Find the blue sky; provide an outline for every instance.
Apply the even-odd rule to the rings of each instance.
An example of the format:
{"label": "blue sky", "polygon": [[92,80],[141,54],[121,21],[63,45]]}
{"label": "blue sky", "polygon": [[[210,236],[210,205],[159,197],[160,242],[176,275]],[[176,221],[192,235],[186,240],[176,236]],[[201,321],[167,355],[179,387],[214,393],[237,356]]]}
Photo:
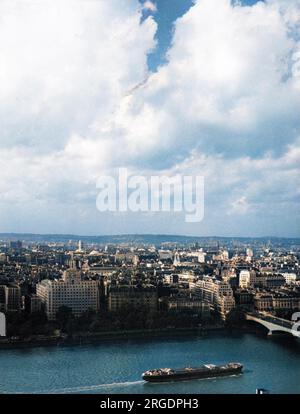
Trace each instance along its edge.
{"label": "blue sky", "polygon": [[[0,182],[0,232],[70,233],[85,234],[158,233],[197,235],[252,236],[300,236],[300,173],[300,0],[233,1],[227,0],[112,0],[93,2],[66,0],[45,0],[41,2],[2,0],[0,4],[1,23],[0,28],[0,161],[2,178]],[[204,218],[200,223],[185,223],[184,213],[101,213],[96,209],[97,179],[104,175],[115,175],[119,167],[125,167],[134,175],[203,176],[205,181]]]}
{"label": "blue sky", "polygon": [[[171,44],[173,31],[173,24],[175,20],[185,14],[194,3],[194,0],[156,0],[155,4],[157,9],[154,13],[152,10],[147,9],[143,11],[143,19],[149,16],[153,16],[158,25],[157,28],[156,37],[158,44],[154,51],[149,54],[148,59],[148,66],[151,71],[155,71],[158,67],[166,62],[166,53]],[[245,6],[251,6],[259,1],[257,0],[242,0],[241,3]],[[142,5],[146,0],[140,0]]]}

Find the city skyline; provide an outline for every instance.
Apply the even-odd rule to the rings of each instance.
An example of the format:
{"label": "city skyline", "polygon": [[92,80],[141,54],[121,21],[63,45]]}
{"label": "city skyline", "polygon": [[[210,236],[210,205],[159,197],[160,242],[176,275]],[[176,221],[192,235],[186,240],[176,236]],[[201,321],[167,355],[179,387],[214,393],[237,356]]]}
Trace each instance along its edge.
{"label": "city skyline", "polygon": [[[3,23],[0,28],[0,86],[2,90],[0,101],[0,121],[3,127],[0,142],[0,162],[2,166],[2,179],[0,185],[0,233],[19,233],[109,235],[118,234],[168,234],[211,237],[300,237],[299,185],[300,145],[300,1],[272,0],[261,1],[199,0],[173,0],[172,11],[165,0],[115,0],[103,2],[44,1],[42,7],[36,2],[25,2],[21,8],[19,0],[3,1],[0,6]],[[205,181],[204,218],[200,223],[185,223],[184,212],[99,212],[96,207],[97,179],[103,175],[114,175],[119,167],[127,168],[131,175],[203,176]]]}

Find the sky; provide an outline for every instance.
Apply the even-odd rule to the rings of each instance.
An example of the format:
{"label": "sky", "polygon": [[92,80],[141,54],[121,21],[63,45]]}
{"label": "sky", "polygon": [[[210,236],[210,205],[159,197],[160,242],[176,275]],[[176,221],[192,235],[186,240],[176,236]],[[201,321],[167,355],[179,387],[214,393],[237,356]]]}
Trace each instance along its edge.
{"label": "sky", "polygon": [[[0,232],[67,233],[87,235],[133,233],[181,234],[203,236],[271,236],[300,237],[300,0],[231,1],[223,0],[0,0]],[[127,168],[130,174],[150,175],[201,175],[205,178],[204,219],[198,223],[185,223],[184,213],[148,212],[99,212],[96,207],[97,179],[104,175],[114,175],[119,167]]]}

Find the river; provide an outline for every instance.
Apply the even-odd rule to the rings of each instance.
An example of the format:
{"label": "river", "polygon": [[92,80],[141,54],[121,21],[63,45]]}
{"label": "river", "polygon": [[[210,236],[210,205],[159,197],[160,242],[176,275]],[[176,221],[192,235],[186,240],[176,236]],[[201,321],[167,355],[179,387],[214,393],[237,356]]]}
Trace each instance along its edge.
{"label": "river", "polygon": [[[292,336],[282,337],[269,337],[265,335],[244,333],[238,334],[211,333],[204,336],[190,336],[182,339],[174,338],[161,338],[142,340],[120,340],[112,342],[108,341],[96,345],[43,347],[20,349],[0,350],[0,393],[104,393],[108,394],[121,393],[198,393],[221,393],[255,393],[256,388],[266,388],[272,393],[300,393],[300,341]],[[141,373],[148,369],[163,367],[175,367],[196,366],[206,363],[222,364],[226,362],[241,362],[244,366],[244,372],[241,376],[160,384],[150,384],[141,381]]]}

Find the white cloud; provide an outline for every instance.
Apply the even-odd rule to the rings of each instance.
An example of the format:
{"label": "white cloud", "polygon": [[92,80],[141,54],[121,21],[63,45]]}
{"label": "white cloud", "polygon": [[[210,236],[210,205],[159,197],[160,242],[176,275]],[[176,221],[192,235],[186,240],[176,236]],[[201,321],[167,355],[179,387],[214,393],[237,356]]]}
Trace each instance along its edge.
{"label": "white cloud", "polygon": [[143,3],[143,9],[148,10],[154,13],[155,12],[157,11],[157,7],[155,3],[149,0],[148,0]]}
{"label": "white cloud", "polygon": [[13,0],[1,0],[0,5],[1,22],[0,27],[0,83],[1,87],[0,106],[0,121],[3,126],[1,141],[1,146],[30,145],[36,149],[62,148],[73,131],[86,131],[95,118],[100,122],[104,122],[107,117],[115,109],[126,90],[142,80],[147,72],[147,53],[155,44],[153,40],[156,26],[152,19],[146,19],[141,25],[138,0],[117,0],[89,2],[66,0],[46,0],[42,2]]}
{"label": "white cloud", "polygon": [[245,196],[242,196],[242,197],[238,199],[233,201],[231,204],[232,209],[230,210],[230,214],[231,214],[245,215],[249,210],[249,205]]}
{"label": "white cloud", "polygon": [[[31,211],[37,209],[36,218],[47,217],[44,203],[51,205],[48,226],[63,209],[73,208],[72,213],[79,212],[87,232],[108,224],[107,217],[97,226],[87,216],[95,218],[95,184],[97,176],[104,170],[124,165],[136,170],[205,174],[206,179],[208,215],[202,229],[208,233],[227,232],[239,228],[247,230],[244,220],[252,217],[252,229],[272,231],[272,223],[261,222],[259,216],[270,214],[280,218],[282,225],[277,231],[284,231],[284,226],[295,231],[292,221],[299,195],[300,78],[299,73],[300,1],[272,0],[250,7],[232,6],[230,0],[200,0],[181,18],[176,21],[172,46],[168,53],[168,63],[152,74],[147,71],[147,53],[154,47],[155,23],[150,17],[140,24],[141,11],[137,0],[112,0],[108,2],[76,2],[69,0],[45,1],[42,8],[37,2],[2,1],[0,5],[0,121],[3,126],[0,138],[0,161],[3,173],[0,185],[2,222],[15,220],[7,216],[7,205],[24,206],[22,217],[32,217]],[[126,232],[143,231],[133,218],[125,228],[124,219],[114,223]],[[70,212],[64,215],[66,229],[74,222]],[[145,2],[142,7],[154,8],[154,2]],[[182,227],[180,232],[201,231]],[[168,221],[157,221],[158,230]]]}
{"label": "white cloud", "polygon": [[[147,135],[157,137],[152,140],[153,159],[164,145],[168,148],[172,147],[175,153],[185,155],[193,148],[199,146],[205,151],[227,153],[228,155],[246,153],[253,155],[262,154],[271,149],[280,152],[298,136],[300,125],[300,90],[297,55],[300,30],[296,18],[300,19],[300,11],[292,5],[284,1],[271,1],[266,4],[261,2],[252,7],[233,7],[229,0],[200,0],[183,17],[176,22],[173,45],[168,54],[169,63],[150,78],[146,86],[138,91],[126,114],[129,131],[133,120],[136,123],[145,119],[145,111],[158,121],[152,123],[152,130],[148,128]],[[135,145],[136,138],[131,131],[127,136],[128,145]],[[153,130],[158,127],[162,131],[163,138]],[[165,113],[163,123],[160,118],[162,109]],[[176,133],[167,134],[170,129],[175,129]],[[148,144],[145,148],[148,154],[149,149]],[[126,122],[123,117],[122,128]]]}

